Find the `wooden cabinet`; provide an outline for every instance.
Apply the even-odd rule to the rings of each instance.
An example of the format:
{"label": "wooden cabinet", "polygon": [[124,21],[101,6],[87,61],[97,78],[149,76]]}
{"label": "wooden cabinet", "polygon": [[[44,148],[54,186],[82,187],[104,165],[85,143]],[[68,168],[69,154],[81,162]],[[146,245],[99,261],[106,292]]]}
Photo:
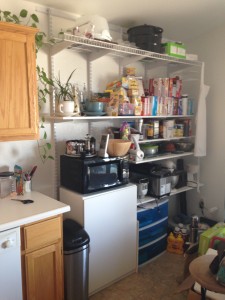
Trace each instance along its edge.
{"label": "wooden cabinet", "polygon": [[24,300],[62,300],[64,296],[63,281],[63,268],[62,245],[62,219],[61,215],[56,217],[24,226],[21,230],[22,267],[23,283],[23,296]]}
{"label": "wooden cabinet", "polygon": [[37,87],[36,64],[36,59],[35,36],[38,30],[35,28],[4,22],[0,22],[0,89],[1,93],[0,100],[0,141],[23,140],[38,139],[38,108]]}

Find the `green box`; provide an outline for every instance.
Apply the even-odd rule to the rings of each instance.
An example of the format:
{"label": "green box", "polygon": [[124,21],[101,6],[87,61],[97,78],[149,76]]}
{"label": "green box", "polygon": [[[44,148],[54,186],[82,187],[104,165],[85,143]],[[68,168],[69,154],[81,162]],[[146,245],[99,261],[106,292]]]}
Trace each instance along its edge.
{"label": "green box", "polygon": [[214,226],[208,229],[201,234],[200,237],[198,250],[198,254],[200,255],[204,255],[207,251],[209,247],[211,239],[215,236],[220,235],[220,236],[223,235],[225,236],[225,223],[219,223]]}
{"label": "green box", "polygon": [[172,42],[168,42],[163,44],[162,45],[164,49],[164,53],[174,57],[181,58],[186,58],[186,49],[184,45],[180,43]]}

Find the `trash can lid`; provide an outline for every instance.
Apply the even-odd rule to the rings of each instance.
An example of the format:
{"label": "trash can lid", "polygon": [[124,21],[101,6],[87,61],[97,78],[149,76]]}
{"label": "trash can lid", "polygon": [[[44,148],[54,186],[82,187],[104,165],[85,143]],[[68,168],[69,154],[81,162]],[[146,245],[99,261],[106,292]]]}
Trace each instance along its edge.
{"label": "trash can lid", "polygon": [[87,233],[81,225],[75,221],[71,219],[67,219],[63,221],[63,242],[64,250],[67,251],[73,250],[83,246],[87,245],[90,241],[89,235]]}

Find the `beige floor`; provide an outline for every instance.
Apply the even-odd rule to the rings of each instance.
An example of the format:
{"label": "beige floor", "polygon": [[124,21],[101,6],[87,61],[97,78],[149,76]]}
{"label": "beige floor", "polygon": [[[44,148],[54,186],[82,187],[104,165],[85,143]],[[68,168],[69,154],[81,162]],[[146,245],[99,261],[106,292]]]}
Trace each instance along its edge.
{"label": "beige floor", "polygon": [[187,297],[187,292],[185,292],[178,294],[175,293],[177,286],[178,286],[182,276],[184,267],[184,256],[165,252],[159,257],[148,264],[140,268],[138,272],[127,277],[99,292],[90,297],[90,300],[152,300],[185,300]]}

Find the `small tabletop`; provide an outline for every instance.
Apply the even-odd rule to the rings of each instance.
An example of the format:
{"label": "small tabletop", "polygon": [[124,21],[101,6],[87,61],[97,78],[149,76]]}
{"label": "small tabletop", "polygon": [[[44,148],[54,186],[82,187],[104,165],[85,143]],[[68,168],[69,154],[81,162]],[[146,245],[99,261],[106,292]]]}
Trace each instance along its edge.
{"label": "small tabletop", "polygon": [[215,275],[210,271],[209,266],[212,261],[215,257],[215,255],[202,255],[204,256],[200,256],[195,259],[190,263],[189,270],[192,276],[195,280],[195,281],[201,285],[201,287],[211,291],[223,294],[225,294],[225,287],[219,284],[216,280],[216,275]]}

